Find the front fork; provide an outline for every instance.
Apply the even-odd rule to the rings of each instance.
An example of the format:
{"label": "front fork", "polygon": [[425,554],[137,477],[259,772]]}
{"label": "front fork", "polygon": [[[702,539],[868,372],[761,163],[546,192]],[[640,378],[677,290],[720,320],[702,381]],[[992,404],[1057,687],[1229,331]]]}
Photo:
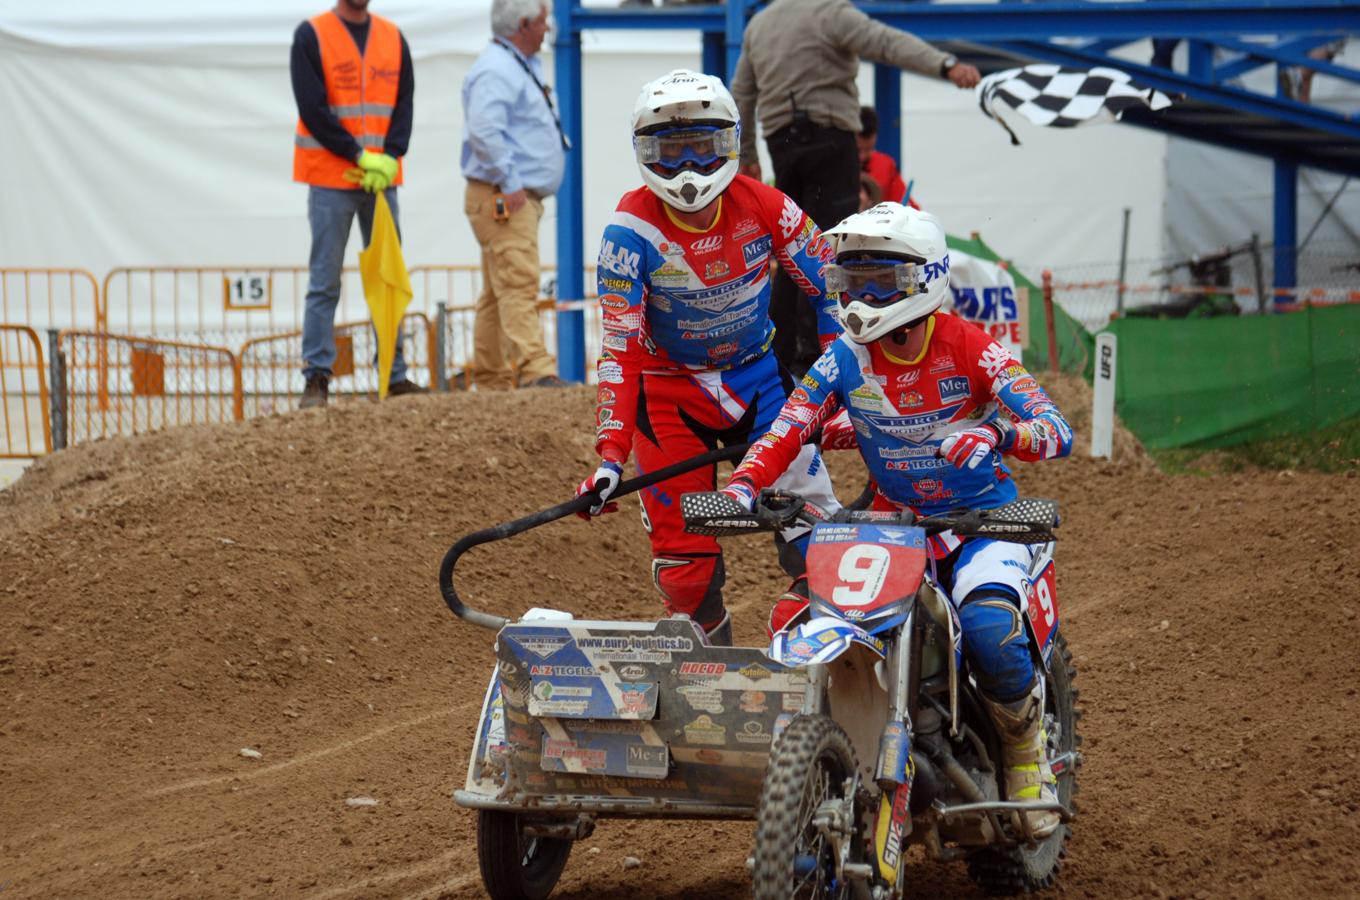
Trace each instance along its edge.
{"label": "front fork", "polygon": [[911,832],[910,797],[915,770],[911,755],[911,719],[910,700],[916,688],[912,661],[919,657],[917,629],[913,627],[915,615],[914,609],[900,628],[897,640],[892,642],[890,655],[879,674],[888,696],[890,714],[880,738],[874,779],[880,790],[879,805],[875,822],[873,848],[878,870],[882,878],[894,891],[900,880],[901,864],[907,836]]}

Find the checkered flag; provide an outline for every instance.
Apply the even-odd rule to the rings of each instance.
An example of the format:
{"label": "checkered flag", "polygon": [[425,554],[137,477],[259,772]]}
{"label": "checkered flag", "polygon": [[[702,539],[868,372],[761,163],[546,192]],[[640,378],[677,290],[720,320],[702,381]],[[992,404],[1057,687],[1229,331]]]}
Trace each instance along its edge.
{"label": "checkered flag", "polygon": [[998,100],[1035,124],[1054,127],[1073,127],[1085,124],[1117,121],[1126,109],[1137,106],[1160,110],[1171,105],[1172,100],[1167,94],[1135,84],[1128,74],[1116,69],[1101,67],[1084,70],[1049,64],[1036,64],[994,73],[984,78],[975,89],[983,112],[998,122],[1010,134],[1013,145],[1020,145],[1018,137],[1000,114]]}

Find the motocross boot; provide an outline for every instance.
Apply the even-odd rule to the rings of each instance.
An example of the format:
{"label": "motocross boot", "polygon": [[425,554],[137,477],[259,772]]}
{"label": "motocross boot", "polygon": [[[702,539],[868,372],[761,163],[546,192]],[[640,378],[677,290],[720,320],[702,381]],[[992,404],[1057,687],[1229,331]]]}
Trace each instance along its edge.
{"label": "motocross boot", "polygon": [[731,647],[733,639],[730,613],[725,612],[721,621],[706,632],[709,646]]}
{"label": "motocross boot", "polygon": [[[1007,799],[1013,801],[1036,800],[1057,801],[1056,779],[1051,770],[1046,751],[1047,737],[1043,728],[1040,687],[1037,683],[1029,694],[1015,701],[1002,702],[983,696],[983,701],[1001,737]],[[1035,838],[1045,838],[1056,830],[1061,820],[1057,811],[1024,812]],[[1024,831],[1017,815],[1014,821],[1019,833]]]}

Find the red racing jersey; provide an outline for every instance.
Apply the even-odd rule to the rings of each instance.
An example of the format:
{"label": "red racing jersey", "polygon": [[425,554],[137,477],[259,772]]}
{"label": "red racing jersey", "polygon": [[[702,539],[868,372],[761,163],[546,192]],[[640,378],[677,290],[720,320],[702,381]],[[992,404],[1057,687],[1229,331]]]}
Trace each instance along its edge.
{"label": "red racing jersey", "polygon": [[840,333],[835,304],[825,296],[824,270],[834,258],[832,248],[802,209],[782,192],[739,174],[719,198],[716,219],[706,231],[683,224],[662,200],[645,186],[624,195],[604,233],[598,260],[598,291],[603,323],[602,351],[597,366],[597,451],[602,458],[622,463],[631,452],[640,379],[643,372],[696,376],[700,373],[727,370],[754,362],[769,351],[775,331],[769,315],[772,264],[779,264],[815,305],[824,348]]}

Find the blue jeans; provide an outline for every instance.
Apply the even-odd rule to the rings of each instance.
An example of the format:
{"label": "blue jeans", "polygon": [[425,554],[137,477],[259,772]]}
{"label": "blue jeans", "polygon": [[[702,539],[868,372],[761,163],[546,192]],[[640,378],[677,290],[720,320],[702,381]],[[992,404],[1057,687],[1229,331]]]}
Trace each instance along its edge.
{"label": "blue jeans", "polygon": [[[312,236],[308,286],[302,332],[303,375],[308,378],[317,373],[330,377],[336,357],[334,334],[335,311],[340,297],[344,255],[353,220],[357,213],[365,247],[369,244],[375,204],[373,196],[361,190],[337,189],[310,186],[308,197],[308,215]],[[405,379],[407,369],[403,351],[403,337],[399,332],[396,353],[389,383],[394,384]],[[399,231],[397,190],[389,187],[385,195]]]}

